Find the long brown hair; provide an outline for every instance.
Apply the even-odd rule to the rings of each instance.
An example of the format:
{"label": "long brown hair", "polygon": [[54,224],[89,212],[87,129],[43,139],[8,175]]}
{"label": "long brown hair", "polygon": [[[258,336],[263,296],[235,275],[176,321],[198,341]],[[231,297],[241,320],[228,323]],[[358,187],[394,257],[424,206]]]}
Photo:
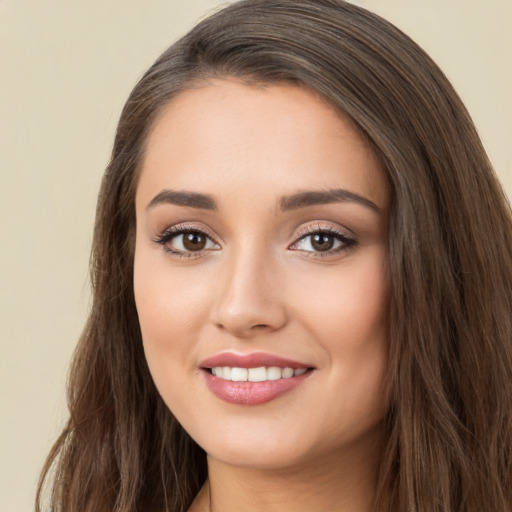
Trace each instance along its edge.
{"label": "long brown hair", "polygon": [[203,21],[157,60],[135,87],[121,114],[110,164],[102,182],[97,211],[92,257],[93,308],[74,357],[69,383],[70,419],[46,461],[37,495],[37,511],[43,510],[44,482],[50,479],[49,509],[56,512],[103,512],[186,511],[206,476],[206,455],[176,421],[157,393],[145,362],[132,287],[135,218],[134,195],[147,136],[162,107],[182,91],[215,77],[232,77],[254,83],[293,83],[319,94],[346,116],[369,143],[388,174],[392,197],[389,246],[392,289],[390,320],[389,389],[390,408],[386,420],[386,444],[380,470],[376,510],[391,512],[511,512],[512,506],[512,225],[510,209],[467,111],[442,72],[420,48],[394,26],[361,8],[336,0],[249,0],[235,3]]}

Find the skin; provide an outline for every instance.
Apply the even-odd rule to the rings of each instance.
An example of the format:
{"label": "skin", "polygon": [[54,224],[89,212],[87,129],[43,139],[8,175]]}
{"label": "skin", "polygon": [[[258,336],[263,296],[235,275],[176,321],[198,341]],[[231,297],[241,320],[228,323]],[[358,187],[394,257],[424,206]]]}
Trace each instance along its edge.
{"label": "skin", "polygon": [[[208,454],[209,478],[190,510],[242,511],[341,511],[362,512],[371,510],[381,447],[382,420],[386,411],[383,386],[387,362],[388,273],[387,252],[389,193],[384,172],[363,139],[344,118],[312,93],[291,85],[255,87],[226,78],[180,93],[162,112],[150,134],[136,195],[137,228],[134,273],[134,290],[146,356],[152,376],[164,400],[188,432]],[[208,390],[200,362],[225,350],[243,354],[265,352],[301,362],[314,368],[298,387],[269,402],[255,406],[226,403]],[[341,188],[372,202],[375,207],[356,200],[333,201],[281,211],[281,197],[309,191],[324,191]],[[184,191],[206,194],[216,201],[216,210],[154,201],[163,190]],[[209,237],[203,250],[186,252],[180,234],[159,244],[156,240],[172,226],[201,231]],[[311,233],[320,230],[334,230],[346,238],[328,233],[334,249],[320,252],[312,244]],[[345,245],[347,237],[356,242]]]}

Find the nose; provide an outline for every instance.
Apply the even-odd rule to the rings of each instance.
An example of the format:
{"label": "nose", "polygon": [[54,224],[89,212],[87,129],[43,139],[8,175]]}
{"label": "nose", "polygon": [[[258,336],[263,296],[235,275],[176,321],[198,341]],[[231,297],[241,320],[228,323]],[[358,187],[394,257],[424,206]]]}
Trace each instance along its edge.
{"label": "nose", "polygon": [[280,285],[280,276],[279,269],[269,261],[253,254],[246,257],[234,257],[232,263],[226,262],[225,267],[219,276],[218,296],[213,311],[213,322],[218,329],[225,331],[239,338],[249,338],[259,333],[276,331],[282,328],[287,322],[287,317],[282,287]]}

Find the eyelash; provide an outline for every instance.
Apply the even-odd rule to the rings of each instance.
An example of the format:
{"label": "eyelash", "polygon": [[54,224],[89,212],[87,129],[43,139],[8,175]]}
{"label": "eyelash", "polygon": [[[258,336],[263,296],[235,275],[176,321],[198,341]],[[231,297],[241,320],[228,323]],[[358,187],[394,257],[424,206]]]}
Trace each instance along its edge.
{"label": "eyelash", "polygon": [[357,244],[357,240],[353,237],[331,226],[322,226],[319,224],[315,226],[309,226],[302,230],[297,235],[297,241],[293,243],[291,247],[295,246],[308,237],[312,237],[314,235],[323,235],[331,237],[340,242],[340,246],[338,248],[325,251],[304,251],[308,257],[326,257],[335,255],[341,252],[345,252],[350,250]]}
{"label": "eyelash", "polygon": [[[301,250],[292,248],[297,245],[303,240],[314,235],[323,235],[335,238],[340,244],[339,248],[322,251],[302,251],[309,257],[323,257],[332,256],[344,251],[348,251],[357,244],[357,240],[343,232],[330,226],[309,226],[298,232],[296,241],[289,248],[293,250]],[[163,246],[164,250],[169,253],[180,258],[196,258],[202,256],[204,252],[212,249],[203,249],[196,252],[192,251],[188,252],[175,249],[168,245],[171,241],[181,235],[190,234],[194,234],[202,236],[211,242],[218,246],[218,244],[211,235],[200,229],[190,226],[179,225],[169,227],[162,233],[153,239],[153,242]]]}
{"label": "eyelash", "polygon": [[210,249],[206,249],[196,252],[188,252],[175,249],[168,245],[171,241],[181,235],[190,234],[196,234],[202,236],[218,245],[216,241],[209,234],[202,230],[191,226],[180,225],[178,226],[172,226],[168,228],[162,233],[153,239],[153,242],[163,246],[164,250],[169,253],[180,258],[192,258],[201,256],[204,251]]}

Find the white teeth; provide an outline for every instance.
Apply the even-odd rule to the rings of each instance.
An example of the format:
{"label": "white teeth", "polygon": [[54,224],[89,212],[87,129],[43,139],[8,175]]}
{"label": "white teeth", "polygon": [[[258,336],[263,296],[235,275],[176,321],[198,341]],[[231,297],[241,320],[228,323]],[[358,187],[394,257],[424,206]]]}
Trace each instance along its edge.
{"label": "white teeth", "polygon": [[252,382],[259,382],[267,380],[267,372],[265,367],[260,367],[258,368],[252,368],[248,369],[248,380]]}
{"label": "white teeth", "polygon": [[213,367],[211,370],[212,374],[223,379],[238,382],[248,381],[253,382],[260,382],[277,380],[282,379],[286,379],[304,374],[307,370],[307,368],[295,369],[288,367],[284,368],[276,367],[239,368],[240,367]]}
{"label": "white teeth", "polygon": [[282,369],[279,367],[269,367],[267,370],[267,379],[270,380],[277,380],[281,379],[282,375]]}
{"label": "white teeth", "polygon": [[289,367],[285,368],[284,368],[282,372],[282,378],[289,378],[293,376],[294,372],[295,371],[291,368],[287,368]]}
{"label": "white teeth", "polygon": [[231,380],[234,381],[247,381],[248,373],[248,369],[244,368],[233,367],[231,370]]}

